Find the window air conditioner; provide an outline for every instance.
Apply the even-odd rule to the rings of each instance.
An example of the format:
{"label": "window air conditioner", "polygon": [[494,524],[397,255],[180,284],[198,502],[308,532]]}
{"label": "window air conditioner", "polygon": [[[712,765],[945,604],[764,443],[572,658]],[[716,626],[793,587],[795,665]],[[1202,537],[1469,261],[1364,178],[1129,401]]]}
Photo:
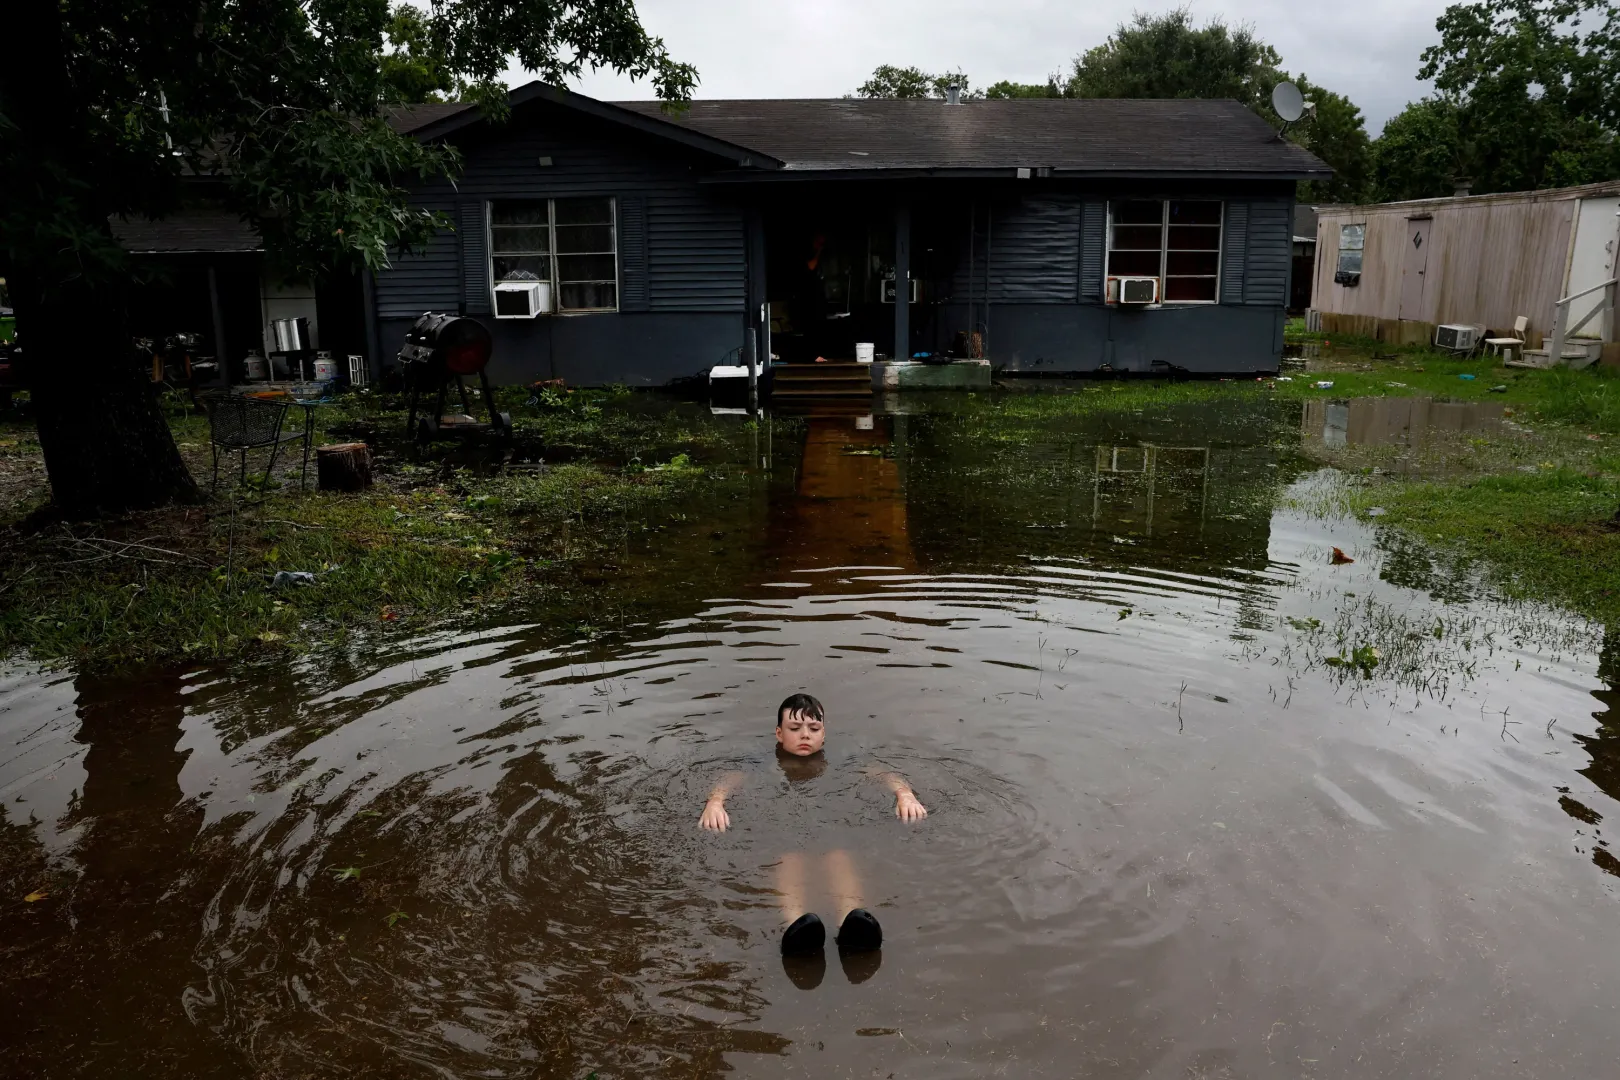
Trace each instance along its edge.
{"label": "window air conditioner", "polygon": [[[896,291],[895,278],[887,277],[881,281],[881,302],[891,304],[896,303]],[[920,278],[909,278],[909,303],[919,303],[919,288]]]}
{"label": "window air conditioner", "polygon": [[1448,324],[1437,326],[1434,343],[1437,348],[1464,353],[1472,352],[1477,346],[1480,339],[1480,328],[1468,325]]}
{"label": "window air conditioner", "polygon": [[551,311],[551,287],[549,282],[501,282],[494,286],[494,314],[497,319],[530,319]]}
{"label": "window air conditioner", "polygon": [[1158,303],[1158,279],[1154,277],[1121,277],[1119,281],[1119,303],[1129,305],[1146,305]]}

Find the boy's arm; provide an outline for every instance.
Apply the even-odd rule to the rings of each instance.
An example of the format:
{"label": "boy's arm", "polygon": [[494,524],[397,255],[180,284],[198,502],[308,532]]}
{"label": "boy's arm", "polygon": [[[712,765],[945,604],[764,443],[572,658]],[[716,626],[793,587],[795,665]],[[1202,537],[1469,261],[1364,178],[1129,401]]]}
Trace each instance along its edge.
{"label": "boy's arm", "polygon": [[886,787],[895,795],[896,803],[895,810],[897,817],[904,821],[915,821],[927,817],[927,810],[918,799],[909,784],[896,771],[873,769],[868,774]]}
{"label": "boy's arm", "polygon": [[711,831],[725,831],[730,825],[729,816],[724,807],[726,799],[741,785],[743,774],[739,771],[725,773],[711,791],[700,818],[700,826]]}

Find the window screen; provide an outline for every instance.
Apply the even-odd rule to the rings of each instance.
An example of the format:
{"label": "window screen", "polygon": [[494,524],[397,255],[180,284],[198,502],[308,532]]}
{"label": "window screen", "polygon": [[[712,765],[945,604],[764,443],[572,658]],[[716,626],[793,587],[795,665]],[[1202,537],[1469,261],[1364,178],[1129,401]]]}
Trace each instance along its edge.
{"label": "window screen", "polygon": [[611,310],[617,307],[616,241],[613,199],[559,199],[554,201],[556,266],[561,307],[565,310]]}
{"label": "window screen", "polygon": [[549,204],[546,200],[518,202],[497,202],[492,204],[490,221],[492,274],[494,282],[548,282],[552,281]]}
{"label": "window screen", "polygon": [[1212,303],[1217,302],[1223,204],[1213,200],[1122,200],[1112,204],[1107,273],[1110,277],[1129,276],[1159,277],[1162,281],[1160,297],[1164,303]]}
{"label": "window screen", "polygon": [[491,204],[490,219],[491,276],[494,282],[533,281],[552,283],[558,311],[610,311],[618,309],[615,203],[612,198],[574,198],[548,200],[499,201]]}
{"label": "window screen", "polygon": [[1362,269],[1365,239],[1365,224],[1349,224],[1340,226],[1340,235],[1337,270],[1342,273],[1360,273]]}

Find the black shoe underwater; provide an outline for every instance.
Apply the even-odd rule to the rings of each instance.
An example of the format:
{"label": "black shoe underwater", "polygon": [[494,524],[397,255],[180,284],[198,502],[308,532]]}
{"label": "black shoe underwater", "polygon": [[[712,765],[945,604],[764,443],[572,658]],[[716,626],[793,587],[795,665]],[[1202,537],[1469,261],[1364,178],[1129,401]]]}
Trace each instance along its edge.
{"label": "black shoe underwater", "polygon": [[858,951],[867,951],[881,948],[883,938],[881,928],[875,916],[864,908],[858,908],[848,912],[836,937],[836,943],[841,950]]}
{"label": "black shoe underwater", "polygon": [[826,935],[825,926],[815,913],[806,913],[793,922],[784,933],[781,947],[783,955],[801,955],[821,951],[824,945]]}

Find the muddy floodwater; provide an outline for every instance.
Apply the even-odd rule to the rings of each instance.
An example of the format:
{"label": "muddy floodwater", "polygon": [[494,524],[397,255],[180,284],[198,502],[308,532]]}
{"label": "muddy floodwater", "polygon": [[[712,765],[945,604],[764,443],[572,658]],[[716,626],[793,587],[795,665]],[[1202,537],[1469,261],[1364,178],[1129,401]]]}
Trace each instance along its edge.
{"label": "muddy floodwater", "polygon": [[[1334,507],[1345,478],[1311,462],[1309,444],[1477,435],[1501,420],[1439,407],[1184,405],[1109,412],[1104,390],[1061,409],[1055,397],[894,399],[872,414],[764,418],[737,439],[748,495],[682,529],[652,534],[626,558],[670,558],[670,600],[659,617],[565,632],[543,624],[483,627],[331,655],[113,680],[12,667],[0,687],[0,901],[0,1074],[39,1076],[333,1077],[1563,1077],[1611,1075],[1620,1049],[1620,870],[1604,829],[1620,798],[1620,735],[1606,678],[1620,670],[1620,637],[1558,611],[1496,600],[1487,588]],[[847,850],[887,937],[879,957],[783,965],[775,870],[785,854]],[[789,780],[770,755],[774,705],[804,689],[828,706],[828,761],[818,776]],[[863,771],[874,763],[905,775],[930,813],[923,823],[897,822],[891,796]],[[696,827],[709,787],[732,769],[745,773],[724,835]]]}

